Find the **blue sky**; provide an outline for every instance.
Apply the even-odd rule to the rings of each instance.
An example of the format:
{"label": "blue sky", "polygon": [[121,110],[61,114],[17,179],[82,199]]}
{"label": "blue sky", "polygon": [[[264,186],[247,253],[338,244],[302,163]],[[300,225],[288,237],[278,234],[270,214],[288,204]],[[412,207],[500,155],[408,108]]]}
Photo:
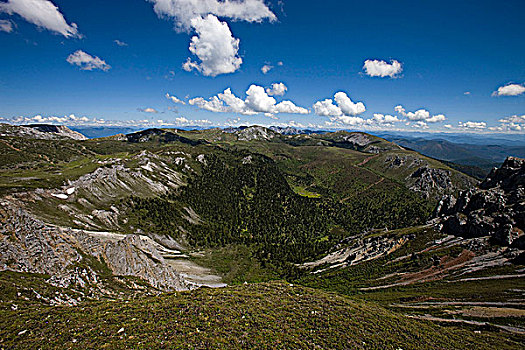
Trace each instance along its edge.
{"label": "blue sky", "polygon": [[[524,1],[384,1],[366,2],[329,0],[321,1],[289,1],[250,0],[222,2],[215,0],[97,0],[85,1],[67,0],[0,0],[0,117],[9,121],[30,122],[39,121],[72,124],[109,124],[130,123],[180,125],[272,124],[327,128],[489,132],[525,132],[525,46],[523,38]],[[271,90],[272,83],[282,83],[287,88],[283,96],[281,90]],[[229,104],[222,93],[228,88],[236,99]],[[188,48],[193,37],[197,40],[195,55]],[[176,103],[166,97],[166,92],[186,103]],[[265,65],[272,67],[265,75],[260,69]],[[364,64],[368,59],[370,70],[367,74]],[[40,11],[40,4],[51,10]],[[189,57],[191,64],[182,68]],[[292,102],[279,105],[284,99]]]}

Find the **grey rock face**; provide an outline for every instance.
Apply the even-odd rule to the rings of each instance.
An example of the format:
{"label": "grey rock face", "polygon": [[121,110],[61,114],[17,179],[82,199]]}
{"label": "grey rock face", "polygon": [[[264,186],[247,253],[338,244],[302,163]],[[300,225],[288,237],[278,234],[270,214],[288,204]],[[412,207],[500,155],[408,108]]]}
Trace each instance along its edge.
{"label": "grey rock face", "polygon": [[420,168],[410,175],[411,180],[412,179],[416,181],[410,186],[410,189],[417,192],[421,192],[427,198],[429,198],[431,193],[436,191],[439,193],[443,193],[453,188],[454,187],[451,180],[450,175],[451,175],[450,171],[442,169],[438,169],[432,168],[426,166]]}
{"label": "grey rock face", "polygon": [[490,236],[495,243],[507,246],[513,246],[525,250],[525,238],[524,234],[525,224],[525,160],[512,157],[508,157],[500,169],[494,169],[480,185],[478,189],[472,189],[461,192],[457,200],[452,196],[446,196],[441,200],[436,208],[434,216],[441,218],[442,231],[449,234],[465,237],[473,237]]}
{"label": "grey rock face", "polygon": [[158,250],[158,245],[151,238],[137,235],[125,235],[106,232],[94,232],[62,228],[44,223],[22,209],[14,206],[2,199],[0,213],[0,271],[8,270],[52,275],[48,283],[62,287],[73,287],[94,290],[105,289],[100,283],[99,270],[91,265],[93,260],[101,262],[116,276],[132,276],[141,278],[157,289],[164,290],[186,290],[191,288],[184,280],[164,259]]}
{"label": "grey rock face", "polygon": [[348,134],[342,135],[336,140],[346,142],[362,147],[366,146],[372,142],[368,136],[367,138],[367,135],[359,133],[351,133],[353,134]]}
{"label": "grey rock face", "polygon": [[64,126],[51,125],[45,124],[36,124],[21,126],[6,124],[0,124],[0,136],[23,137],[37,139],[45,139],[49,140],[54,139],[64,139],[83,140],[87,140],[87,137]]}
{"label": "grey rock face", "polygon": [[263,140],[268,140],[272,139],[276,136],[276,132],[267,128],[259,126],[252,126],[236,131],[235,133],[238,137],[239,142],[240,141]]}
{"label": "grey rock face", "polygon": [[385,162],[386,163],[388,168],[393,169],[404,167],[412,168],[413,167],[418,167],[422,165],[423,161],[421,158],[415,157],[411,155],[406,155],[402,156],[398,155],[393,155],[386,157]]}

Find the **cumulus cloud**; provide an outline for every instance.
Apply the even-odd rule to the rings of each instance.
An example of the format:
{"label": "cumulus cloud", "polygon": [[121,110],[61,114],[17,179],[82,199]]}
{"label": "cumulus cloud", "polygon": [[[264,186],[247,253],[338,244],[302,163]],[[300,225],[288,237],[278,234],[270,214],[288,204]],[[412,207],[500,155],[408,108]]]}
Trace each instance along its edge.
{"label": "cumulus cloud", "polygon": [[275,105],[274,112],[271,113],[280,113],[301,114],[307,114],[309,113],[308,109],[301,107],[295,105],[292,101],[286,100]]}
{"label": "cumulus cloud", "polygon": [[74,37],[81,37],[75,23],[68,24],[63,15],[55,5],[50,0],[9,0],[6,2],[0,2],[0,11],[11,15],[16,14],[20,16],[29,22],[37,26],[62,35],[67,38]]}
{"label": "cumulus cloud", "polygon": [[368,124],[393,125],[392,124],[402,121],[396,116],[388,115],[387,115],[375,113],[374,115],[373,113],[373,118],[367,120]]}
{"label": "cumulus cloud", "polygon": [[156,109],[149,107],[145,108],[138,108],[138,111],[146,113],[159,113]]}
{"label": "cumulus cloud", "polygon": [[505,118],[499,120],[499,122],[504,123],[514,123],[525,124],[525,115],[520,116],[516,115],[515,115]]}
{"label": "cumulus cloud", "polygon": [[266,64],[261,67],[261,71],[263,74],[267,74],[268,72],[274,68],[274,67],[268,64]]}
{"label": "cumulus cloud", "polygon": [[313,106],[314,111],[317,115],[322,116],[332,116],[336,117],[341,115],[343,114],[341,110],[338,106],[334,105],[332,99],[326,99],[322,101],[317,101]]}
{"label": "cumulus cloud", "polygon": [[76,117],[74,113],[69,115],[59,116],[48,116],[36,115],[32,117],[19,116],[7,119],[5,121],[14,124],[27,124],[42,123],[58,125],[81,126],[98,126],[102,125],[107,126],[121,126],[146,127],[156,127],[163,126],[167,127],[172,126],[208,126],[213,123],[207,119],[200,119],[194,120],[188,119],[182,116],[178,117],[173,120],[160,120],[162,119],[152,120],[145,119],[137,120],[108,120],[97,118],[92,118],[84,116],[80,117]]}
{"label": "cumulus cloud", "polygon": [[114,42],[117,46],[124,47],[129,45],[125,42],[121,41],[117,39],[115,40],[114,41]]}
{"label": "cumulus cloud", "polygon": [[418,121],[413,124],[412,123],[412,127],[420,129],[427,129],[429,128],[426,122],[421,120]]}
{"label": "cumulus cloud", "polygon": [[197,97],[189,100],[189,105],[194,105],[202,109],[214,112],[224,113],[228,112],[246,115],[264,114],[265,116],[272,117],[277,113],[308,114],[308,109],[297,106],[291,101],[284,101],[277,103],[276,99],[268,94],[264,87],[252,84],[246,92],[246,97],[244,100],[233,94],[230,88],[226,89],[221,93],[208,99],[201,97]]}
{"label": "cumulus cloud", "polygon": [[246,115],[253,115],[258,113],[246,107],[246,102],[233,94],[230,88],[226,88],[223,93],[218,93],[218,98],[225,103],[226,107],[226,111],[230,110],[232,112],[241,114]]}
{"label": "cumulus cloud", "polygon": [[180,117],[175,118],[175,124],[179,126],[199,125],[200,126],[211,125],[212,123],[211,121],[207,119],[193,120],[189,120],[186,118],[182,116]]}
{"label": "cumulus cloud", "polygon": [[366,111],[365,105],[361,102],[353,103],[346,93],[342,92],[338,92],[334,95],[335,105],[333,99],[326,99],[321,101],[317,101],[313,106],[314,111],[317,115],[324,116],[334,117],[339,119],[346,124],[352,124],[359,121],[357,119],[347,118],[352,117],[362,113]]}
{"label": "cumulus cloud", "polygon": [[508,132],[525,132],[525,115],[518,116],[517,114],[512,116],[508,117],[498,120],[501,124],[495,127],[488,128],[493,131]]}
{"label": "cumulus cloud", "polygon": [[270,88],[267,88],[266,91],[270,96],[283,96],[286,92],[288,88],[287,88],[285,84],[281,82],[282,83],[273,83]]}
{"label": "cumulus cloud", "polygon": [[393,108],[397,113],[411,121],[423,121],[426,123],[434,123],[444,121],[446,120],[446,117],[442,114],[435,115],[431,115],[430,112],[424,109],[420,109],[414,112],[407,112],[403,106],[399,105]]}
{"label": "cumulus cloud", "polygon": [[359,126],[374,129],[388,127],[392,127],[394,124],[402,121],[398,117],[387,114],[374,113],[372,118],[366,119],[358,116],[366,111],[365,105],[361,102],[354,103],[345,92],[339,92],[334,95],[334,99],[327,99],[318,101],[313,105],[313,109],[316,114],[320,116],[325,116],[330,118],[330,122],[326,122],[326,126],[331,127],[343,126],[347,125],[354,126]]}
{"label": "cumulus cloud", "polygon": [[268,95],[263,87],[252,84],[246,92],[247,97],[245,101],[247,106],[253,111],[267,113],[271,113],[271,110],[276,103],[276,99]]}
{"label": "cumulus cloud", "polygon": [[480,122],[469,121],[465,122],[459,122],[458,125],[460,128],[471,129],[485,129],[487,126],[488,125],[484,122]]}
{"label": "cumulus cloud", "polygon": [[363,68],[368,76],[375,77],[390,77],[394,78],[395,77],[402,72],[402,65],[399,61],[395,60],[391,60],[390,63],[382,60],[365,60]]}
{"label": "cumulus cloud", "polygon": [[492,96],[517,96],[523,94],[525,91],[525,86],[521,84],[507,84],[507,85],[499,87],[497,90],[492,93]]}
{"label": "cumulus cloud", "polygon": [[100,120],[96,118],[89,118],[85,116],[78,117],[74,114],[67,115],[61,116],[43,116],[39,114],[31,117],[19,116],[8,119],[6,121],[13,124],[32,124],[36,123],[43,124],[41,123],[50,124],[56,124],[79,125],[96,123]]}
{"label": "cumulus cloud", "polygon": [[187,71],[196,70],[207,76],[215,76],[221,74],[232,73],[239,69],[243,61],[237,54],[239,47],[239,39],[234,38],[227,23],[219,21],[217,17],[250,22],[260,22],[266,19],[272,22],[277,19],[275,15],[268,7],[263,0],[147,0],[154,4],[154,9],[159,17],[173,18],[175,25],[175,29],[179,31],[187,31],[194,30],[197,35],[193,37],[190,46],[190,50],[200,61],[195,61],[190,58],[182,65],[183,69]]}
{"label": "cumulus cloud", "polygon": [[173,102],[178,104],[182,104],[185,105],[186,103],[182,100],[178,98],[175,96],[171,95],[168,93],[166,93],[165,96],[167,99]]}
{"label": "cumulus cloud", "polygon": [[446,117],[442,114],[437,114],[439,115],[434,115],[431,117],[425,120],[426,122],[430,123],[434,123],[444,121],[446,120]]}
{"label": "cumulus cloud", "polygon": [[272,22],[277,19],[275,15],[266,5],[263,0],[163,0],[148,0],[154,4],[154,9],[159,17],[168,17],[173,19],[178,30],[186,31],[190,29],[193,18],[202,17],[211,14],[223,18],[229,18],[233,20],[240,20],[250,22],[260,22],[266,19]]}
{"label": "cumulus cloud", "polygon": [[315,113],[321,116],[325,116],[334,117],[346,124],[353,124],[359,121],[360,118],[348,118],[353,117],[366,111],[365,105],[361,102],[354,103],[345,92],[337,92],[334,96],[334,100],[330,99],[326,99],[321,101],[317,101],[313,106]]}
{"label": "cumulus cloud", "polygon": [[194,105],[202,109],[217,113],[222,112],[228,112],[229,110],[224,104],[217,96],[213,96],[213,97],[208,100],[207,100],[202,97],[197,97],[189,100],[189,105]]}
{"label": "cumulus cloud", "polygon": [[334,95],[334,99],[344,115],[347,116],[354,116],[362,113],[366,111],[365,105],[361,102],[353,103],[346,93],[342,92],[338,92]]}
{"label": "cumulus cloud", "polygon": [[192,61],[190,57],[183,65],[183,69],[187,71],[196,70],[207,76],[216,76],[220,74],[232,73],[239,69],[242,63],[242,59],[238,55],[239,46],[240,40],[233,37],[229,27],[227,23],[219,21],[214,15],[209,15],[205,17],[198,17],[191,20],[191,25],[195,30],[197,35],[192,37],[189,48],[190,52],[198,58],[200,62]]}
{"label": "cumulus cloud", "polygon": [[94,57],[81,50],[77,50],[77,51],[71,54],[67,58],[67,62],[73,65],[79,66],[81,70],[88,70],[90,71],[98,69],[104,71],[108,71],[112,67],[103,60],[98,57]]}
{"label": "cumulus cloud", "polygon": [[4,32],[9,33],[13,32],[14,28],[14,24],[12,21],[8,20],[0,20],[0,31]]}

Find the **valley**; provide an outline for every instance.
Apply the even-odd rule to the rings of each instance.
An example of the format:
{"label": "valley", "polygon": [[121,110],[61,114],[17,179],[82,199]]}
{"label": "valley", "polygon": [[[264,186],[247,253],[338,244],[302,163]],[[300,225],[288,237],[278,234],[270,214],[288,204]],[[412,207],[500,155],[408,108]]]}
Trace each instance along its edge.
{"label": "valley", "polygon": [[[525,161],[511,157],[483,183],[444,163],[375,136],[361,132],[295,133],[260,126],[205,130],[153,129],[86,140],[66,128],[54,129],[0,125],[0,296],[1,343],[8,348],[43,347],[74,347],[147,348],[179,345],[194,348],[244,348],[254,344],[275,344],[280,329],[287,329],[286,337],[277,340],[292,348],[393,348],[503,348],[520,348],[525,335],[524,198],[523,185]],[[43,343],[55,329],[61,334],[51,344]],[[459,227],[477,227],[476,232]]]}

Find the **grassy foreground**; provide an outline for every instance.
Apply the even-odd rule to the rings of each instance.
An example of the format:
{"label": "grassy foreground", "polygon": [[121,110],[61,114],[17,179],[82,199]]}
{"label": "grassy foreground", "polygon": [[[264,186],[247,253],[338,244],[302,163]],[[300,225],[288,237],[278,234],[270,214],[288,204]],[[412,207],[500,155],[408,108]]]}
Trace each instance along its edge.
{"label": "grassy foreground", "polygon": [[142,349],[235,349],[239,348],[288,349],[456,349],[464,348],[481,349],[494,349],[519,348],[520,344],[506,338],[506,334],[489,332],[480,334],[469,330],[438,326],[430,322],[418,321],[388,311],[374,304],[351,300],[347,297],[281,282],[242,285],[220,289],[201,289],[190,292],[176,293],[127,301],[87,303],[77,307],[53,307],[39,306],[28,309],[10,310],[4,307],[0,311],[0,348],[26,349],[73,348],[79,349],[94,348],[121,349],[125,348]]}

